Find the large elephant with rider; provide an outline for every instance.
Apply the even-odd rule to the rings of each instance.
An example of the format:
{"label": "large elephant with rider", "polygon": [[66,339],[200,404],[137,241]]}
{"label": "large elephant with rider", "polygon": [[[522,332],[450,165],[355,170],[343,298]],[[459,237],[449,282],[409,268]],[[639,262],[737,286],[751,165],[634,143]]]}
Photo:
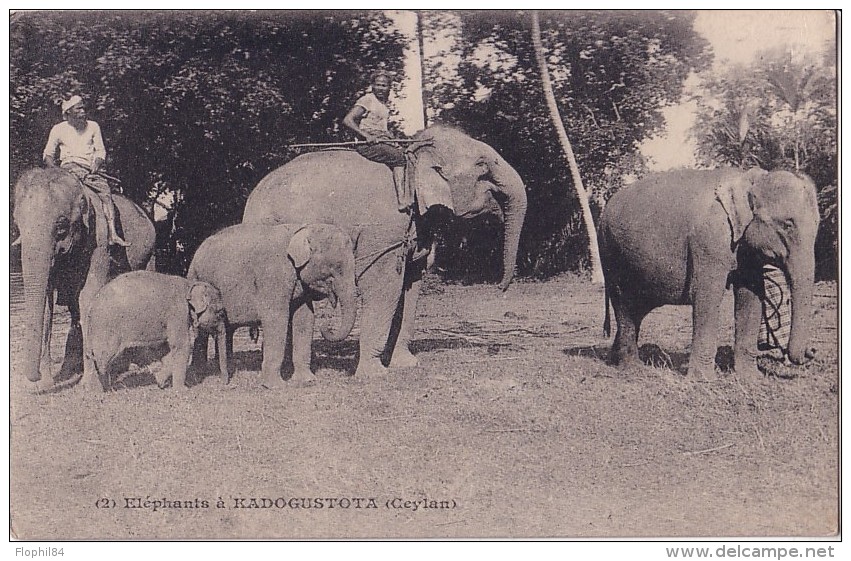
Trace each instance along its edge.
{"label": "large elephant with rider", "polygon": [[[387,166],[370,161],[350,150],[327,150],[301,155],[267,175],[249,196],[243,218],[244,223],[327,223],[339,226],[351,235],[355,248],[357,277],[363,304],[360,317],[360,356],[356,376],[386,375],[387,367],[413,367],[418,362],[409,349],[425,260],[411,257],[429,243],[423,231],[430,229],[435,207],[448,207],[458,217],[470,218],[487,213],[500,213],[503,218],[503,272],[500,288],[506,289],[514,276],[519,240],[527,208],[526,189],[521,177],[492,147],[450,127],[437,125],[419,132],[408,149],[409,171],[417,196],[418,213],[412,218],[398,210],[391,170]],[[304,314],[292,320],[309,324],[292,329],[310,333],[314,319],[313,314]]]}
{"label": "large elephant with rider", "polygon": [[[128,247],[109,245],[102,212],[94,207],[101,202],[95,195],[87,196],[80,181],[71,173],[56,167],[32,169],[22,174],[16,184],[14,199],[14,220],[19,228],[24,291],[24,326],[22,371],[31,382],[39,382],[44,376],[50,384],[59,373],[74,374],[82,369],[82,350],[81,309],[107,281],[122,272],[146,267],[151,257],[155,241],[154,225],[144,211],[130,200],[118,195],[114,196],[121,235],[132,244]],[[72,317],[62,369],[54,373],[50,352],[50,343],[54,304],[67,305]]]}

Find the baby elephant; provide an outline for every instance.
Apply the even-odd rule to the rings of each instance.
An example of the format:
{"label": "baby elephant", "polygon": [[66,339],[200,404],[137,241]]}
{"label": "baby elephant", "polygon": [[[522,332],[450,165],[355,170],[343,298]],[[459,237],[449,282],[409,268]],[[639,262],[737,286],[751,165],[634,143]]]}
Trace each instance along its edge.
{"label": "baby elephant", "polygon": [[[312,302],[327,297],[333,307],[340,305],[342,320],[338,330],[321,329],[323,337],[330,341],[341,341],[348,336],[355,322],[355,269],[353,245],[350,235],[335,226],[323,224],[299,225],[258,225],[242,224],[227,228],[207,239],[198,249],[189,268],[188,278],[208,282],[220,290],[225,307],[229,350],[231,346],[233,333],[237,327],[262,325],[264,337],[262,371],[264,386],[271,388],[282,386],[281,369],[291,321],[295,369],[291,381],[309,383],[315,378],[310,369],[312,333]],[[202,355],[207,347],[199,342],[196,347]]]}
{"label": "baby elephant", "polygon": [[199,331],[215,333],[222,363],[226,365],[224,314],[221,296],[218,290],[210,284],[149,271],[136,271],[121,275],[101,288],[94,297],[87,313],[84,338],[84,367],[83,382],[91,387],[99,387],[98,376],[105,391],[109,386],[108,369],[111,362],[126,349],[133,347],[149,347],[168,343],[169,352],[163,359],[161,372],[156,379],[161,388],[171,376],[174,389],[183,389],[186,384],[186,370],[189,363],[190,352]]}

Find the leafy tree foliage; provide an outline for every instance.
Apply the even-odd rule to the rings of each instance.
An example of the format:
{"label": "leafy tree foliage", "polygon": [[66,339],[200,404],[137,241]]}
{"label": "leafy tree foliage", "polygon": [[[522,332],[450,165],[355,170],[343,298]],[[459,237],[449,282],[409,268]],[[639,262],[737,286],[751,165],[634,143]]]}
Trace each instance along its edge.
{"label": "leafy tree foliage", "polygon": [[731,165],[745,169],[758,166],[768,170],[782,169],[809,174],[816,184],[822,221],[817,241],[817,277],[822,278],[837,278],[838,243],[836,70],[833,52],[820,57],[793,53],[789,47],[767,51],[756,57],[752,65],[731,67],[725,71],[706,75],[702,85],[703,94],[696,97],[699,109],[693,133],[698,143],[698,162],[705,166]]}
{"label": "leafy tree foliage", "polygon": [[[210,233],[239,219],[248,193],[264,174],[297,154],[287,144],[341,139],[340,119],[367,84],[368,71],[380,65],[401,75],[404,40],[382,12],[51,12],[22,13],[10,25],[12,180],[26,167],[39,164],[48,129],[60,119],[58,101],[76,92],[86,96],[92,117],[101,123],[109,153],[108,171],[122,179],[125,192],[137,200],[151,202],[164,192],[173,194],[168,222],[161,224],[158,240],[176,258],[171,268],[181,271],[197,245]],[[425,79],[432,118],[455,124],[498,149],[528,183],[530,207],[519,260],[521,274],[543,276],[585,265],[587,240],[556,134],[547,113],[532,44],[529,12],[424,12],[423,21],[427,41],[444,40],[443,57],[427,50]],[[707,46],[694,31],[690,12],[597,12],[541,12],[542,38],[555,95],[587,187],[591,190],[595,211],[620,185],[622,175],[644,169],[637,145],[663,127],[662,107],[679,100],[685,76],[708,65]],[[448,236],[477,269],[499,271],[499,248],[491,248],[495,220],[468,223]],[[444,264],[461,261],[450,252]],[[479,242],[490,251],[476,252]]]}
{"label": "leafy tree foliage", "polygon": [[[623,174],[641,172],[644,166],[638,154],[638,145],[664,127],[662,108],[679,100],[688,73],[706,67],[710,59],[706,42],[693,31],[694,14],[687,12],[617,12],[567,11],[540,13],[542,38],[555,94],[583,178],[598,206],[620,187]],[[531,20],[527,12],[464,12],[455,16],[459,31],[451,36],[461,57],[457,75],[448,75],[445,68],[427,65],[426,83],[434,74],[451,83],[451,88],[438,83],[430,92],[431,111],[438,119],[456,124],[474,136],[494,146],[521,174],[529,189],[529,211],[521,245],[520,273],[540,276],[587,266],[587,238],[578,215],[579,205],[572,188],[568,188],[570,174],[547,111],[531,38]],[[441,33],[446,41],[447,14],[438,14],[433,24],[427,12],[424,27],[433,36]],[[497,269],[498,254],[491,261]]]}
{"label": "leafy tree foliage", "polygon": [[382,13],[314,12],[77,12],[25,12],[12,21],[10,35],[11,159],[13,180],[25,168],[39,164],[49,128],[60,119],[58,102],[76,92],[85,95],[91,116],[101,123],[109,153],[108,172],[121,178],[125,192],[133,199],[150,203],[162,192],[173,192],[174,203],[167,226],[162,228],[158,240],[176,254],[173,268],[181,271],[201,240],[221,227],[239,221],[249,191],[269,171],[297,154],[287,144],[340,139],[340,122],[347,109],[368,84],[368,73],[378,65],[401,72],[403,42]]}

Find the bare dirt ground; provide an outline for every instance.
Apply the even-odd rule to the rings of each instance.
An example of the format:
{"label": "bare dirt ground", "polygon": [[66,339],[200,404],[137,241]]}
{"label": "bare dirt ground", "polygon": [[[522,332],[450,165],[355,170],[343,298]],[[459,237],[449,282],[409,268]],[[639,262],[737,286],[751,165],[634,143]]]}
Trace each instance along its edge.
{"label": "bare dirt ground", "polygon": [[[838,381],[836,283],[818,285],[815,339],[819,358],[805,368],[788,368],[767,357],[760,364],[773,375],[747,380],[723,371],[711,379],[694,379],[683,374],[690,341],[690,307],[660,308],[646,319],[641,342],[661,345],[651,359],[675,367],[647,366],[621,372],[603,361],[611,340],[602,336],[603,291],[571,276],[543,282],[520,282],[503,295],[493,286],[432,285],[423,297],[414,348],[422,365],[379,380],[354,379],[356,337],[334,346],[317,339],[314,349],[317,384],[270,393],[259,386],[260,347],[241,332],[234,351],[238,370],[228,388],[211,375],[184,393],[159,389],[147,373],[119,376],[113,391],[94,395],[77,386],[40,396],[14,367],[20,352],[19,308],[13,296],[11,352],[11,506],[13,535],[26,539],[85,539],[487,537],[826,536],[838,532]],[[54,356],[60,356],[69,320],[64,312],[54,333]],[[722,347],[731,343],[732,305],[727,300]]]}

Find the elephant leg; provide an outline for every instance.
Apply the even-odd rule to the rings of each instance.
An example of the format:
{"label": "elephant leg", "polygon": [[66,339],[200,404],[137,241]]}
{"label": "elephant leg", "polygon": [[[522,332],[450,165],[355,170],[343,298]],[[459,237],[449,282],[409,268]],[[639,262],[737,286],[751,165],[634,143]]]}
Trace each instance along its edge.
{"label": "elephant leg", "polygon": [[408,265],[408,278],[406,282],[401,301],[401,318],[395,343],[391,350],[390,368],[414,368],[418,366],[419,362],[417,358],[410,350],[410,343],[415,332],[415,323],[418,301],[422,284],[423,267],[417,267]]}
{"label": "elephant leg", "polygon": [[91,388],[92,391],[106,391],[108,387],[105,381],[101,381],[93,355],[90,353],[86,353],[84,357],[84,372],[81,385],[83,385],[87,388]]}
{"label": "elephant leg", "polygon": [[720,282],[707,282],[695,292],[693,310],[693,330],[692,347],[688,370],[688,374],[706,378],[714,375],[715,360],[720,319],[721,302],[724,296],[725,286],[723,278]]}
{"label": "elephant leg", "polygon": [[[85,339],[91,331],[88,322],[88,312],[94,297],[107,280],[106,274],[109,268],[109,255],[103,248],[96,248],[91,257],[89,272],[84,284],[79,291],[77,298],[71,298],[72,303],[76,300],[80,323],[81,337],[85,346]],[[81,382],[86,386],[93,389],[101,385],[96,377],[86,377],[84,368],[84,375]],[[66,360],[68,359],[66,344]],[[69,340],[71,335],[69,332]]]}
{"label": "elephant leg", "polygon": [[313,302],[307,301],[300,305],[296,306],[292,314],[292,356],[294,371],[289,381],[300,385],[312,383],[316,379],[311,370],[312,347],[315,319]]}
{"label": "elephant leg", "polygon": [[84,373],[84,380],[89,380],[85,385],[90,391],[97,392],[104,392],[109,390],[111,386],[110,372],[109,369],[111,363],[122,351],[120,347],[112,345],[110,341],[105,345],[97,345],[97,349],[86,353],[84,365],[90,369],[88,379],[86,379]]}
{"label": "elephant leg", "polygon": [[61,368],[54,381],[61,381],[70,379],[76,375],[83,371],[83,334],[81,322],[80,305],[78,298],[74,297],[69,303],[69,311],[71,318],[70,328],[66,340],[64,358]]}
{"label": "elephant leg", "polygon": [[[80,309],[87,309],[90,302],[80,298],[73,300],[69,308],[72,318],[71,328],[66,343],[65,363],[70,363],[70,357],[75,355],[75,351],[69,347],[78,344],[82,347],[82,357],[83,361],[82,368],[83,373],[80,382],[80,386],[85,388],[89,391],[106,391],[108,387],[108,381],[102,379],[98,372],[97,366],[94,361],[94,355],[92,350],[94,341],[89,341],[88,330],[87,314],[80,315]],[[79,342],[73,340],[75,328],[75,322],[79,338]],[[65,371],[65,364],[63,364],[63,371]]]}
{"label": "elephant leg", "polygon": [[611,302],[617,324],[617,330],[610,355],[610,363],[614,365],[627,365],[640,363],[638,352],[638,340],[642,321],[649,311],[636,305],[630,297],[619,294],[611,294]]}
{"label": "elephant leg", "polygon": [[187,383],[186,374],[190,359],[190,350],[194,344],[196,337],[195,329],[191,328],[187,331],[186,325],[181,321],[174,321],[168,327],[168,337],[169,353],[163,360],[163,367],[165,371],[171,373],[173,389],[179,391],[183,390],[187,388]]}
{"label": "elephant leg", "polygon": [[98,378],[97,370],[94,359],[93,351],[88,346],[84,346],[83,369],[83,375],[81,381],[82,384],[90,385],[89,381],[93,378]]}
{"label": "elephant leg", "polygon": [[[151,368],[152,374],[154,376],[156,383],[159,388],[164,389],[171,378],[172,380],[173,370],[171,349],[169,347],[169,352],[164,355],[160,360],[159,368]],[[102,369],[101,362],[97,361],[97,365]]]}
{"label": "elephant leg", "polygon": [[107,387],[101,379],[95,359],[95,354],[92,343],[87,335],[83,337],[83,373],[80,382],[80,386],[92,391],[96,391],[99,385],[105,391]]}
{"label": "elephant leg", "polygon": [[271,389],[279,389],[285,387],[281,374],[281,367],[283,363],[288,333],[288,325],[289,319],[286,313],[282,314],[268,314],[261,318],[263,333],[263,356],[261,369],[262,375],[261,386]]}
{"label": "elephant leg", "polygon": [[237,329],[238,328],[229,326],[226,329],[226,349],[228,357],[233,357],[234,353],[234,336]]}
{"label": "elephant leg", "polygon": [[159,373],[155,375],[157,385],[161,388],[165,388],[168,381],[171,378],[173,386],[175,382],[173,378],[174,368],[174,355],[170,347],[169,352],[165,354],[161,360],[161,367]]}
{"label": "elephant leg", "polygon": [[757,377],[761,375],[756,365],[757,347],[757,342],[760,324],[762,317],[762,303],[759,295],[760,290],[755,284],[754,280],[749,276],[744,283],[735,287],[735,332],[734,355],[734,368],[737,373]]}
{"label": "elephant leg", "polygon": [[403,275],[396,271],[396,252],[391,252],[375,262],[362,276],[359,285],[362,291],[363,299],[359,348],[361,353],[355,375],[359,377],[381,377],[387,375],[387,370],[382,362],[389,340],[392,323],[402,291]]}
{"label": "elephant leg", "polygon": [[190,359],[190,343],[186,342],[170,353],[172,356],[172,362],[171,366],[172,372],[172,388],[178,391],[184,390],[188,387],[187,380],[187,371]]}
{"label": "elephant leg", "polygon": [[194,342],[192,352],[191,364],[196,372],[204,368],[208,361],[208,342],[209,337],[207,333],[199,333]]}
{"label": "elephant leg", "polygon": [[[106,367],[108,364],[108,359],[98,363],[95,358],[97,354],[105,354],[103,353],[97,353],[94,349],[93,343],[88,337],[83,340],[84,347],[83,352],[83,374],[80,385],[91,391],[106,391],[109,387],[109,382],[106,376]],[[98,368],[100,363],[101,372]]]}
{"label": "elephant leg", "polygon": [[226,386],[230,380],[230,374],[228,360],[232,354],[227,351],[227,328],[226,323],[222,322],[218,324],[214,337],[216,345],[216,351],[219,367],[220,380]]}

